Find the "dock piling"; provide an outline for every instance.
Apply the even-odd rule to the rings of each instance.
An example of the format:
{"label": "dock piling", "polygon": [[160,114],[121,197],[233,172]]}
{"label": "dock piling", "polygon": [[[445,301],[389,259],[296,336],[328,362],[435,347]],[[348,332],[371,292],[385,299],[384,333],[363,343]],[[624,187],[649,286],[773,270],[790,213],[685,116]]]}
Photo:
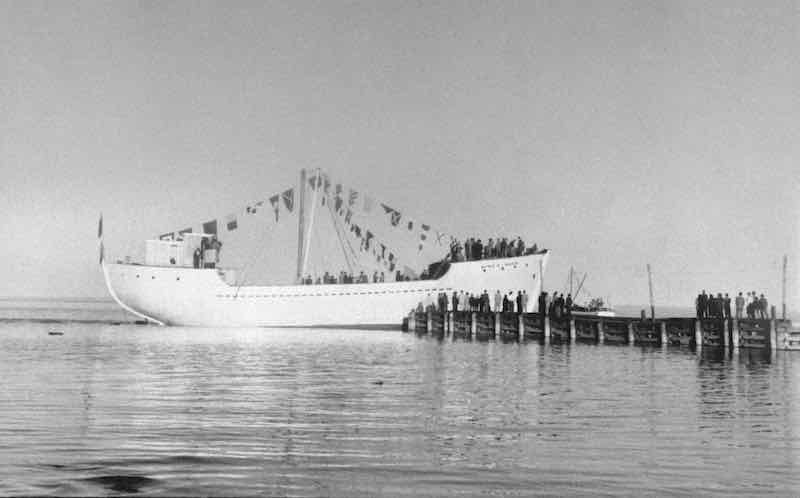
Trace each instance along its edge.
{"label": "dock piling", "polygon": [[477,337],[477,325],[476,321],[477,317],[475,312],[471,312],[473,313],[470,313],[470,329],[471,339],[475,340]]}
{"label": "dock piling", "polygon": [[597,343],[602,346],[605,342],[604,331],[604,324],[603,320],[599,320],[597,323]]}
{"label": "dock piling", "polygon": [[577,336],[576,328],[575,319],[571,316],[570,315],[569,322],[569,344],[574,344],[576,341],[576,334]]}
{"label": "dock piling", "polygon": [[731,349],[734,351],[738,351],[740,346],[739,331],[739,323],[738,319],[733,319],[731,326]]}
{"label": "dock piling", "polygon": [[695,345],[698,350],[702,348],[703,342],[702,324],[700,319],[694,319],[695,329]]}
{"label": "dock piling", "polygon": [[544,322],[544,343],[549,345],[550,341],[550,319],[549,315],[545,315]]}
{"label": "dock piling", "polygon": [[519,313],[518,316],[518,338],[520,342],[524,341],[525,334],[524,317],[523,313]]}
{"label": "dock piling", "polygon": [[633,346],[635,342],[634,330],[632,322],[628,322],[627,327],[627,339],[628,345]]}
{"label": "dock piling", "polygon": [[660,343],[662,347],[664,347],[668,345],[668,338],[667,333],[666,322],[662,321],[659,323],[660,333]]}

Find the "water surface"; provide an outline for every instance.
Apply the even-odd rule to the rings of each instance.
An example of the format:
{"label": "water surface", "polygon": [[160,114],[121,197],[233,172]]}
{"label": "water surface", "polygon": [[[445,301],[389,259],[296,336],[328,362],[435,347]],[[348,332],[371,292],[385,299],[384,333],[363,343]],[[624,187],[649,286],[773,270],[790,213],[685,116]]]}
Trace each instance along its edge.
{"label": "water surface", "polygon": [[50,324],[17,321],[0,324],[0,494],[82,495],[87,494],[357,496],[524,496],[683,495],[800,495],[800,353],[742,353],[730,356],[707,350],[699,354],[686,349],[453,341],[387,331],[160,328],[147,326],[74,323]]}

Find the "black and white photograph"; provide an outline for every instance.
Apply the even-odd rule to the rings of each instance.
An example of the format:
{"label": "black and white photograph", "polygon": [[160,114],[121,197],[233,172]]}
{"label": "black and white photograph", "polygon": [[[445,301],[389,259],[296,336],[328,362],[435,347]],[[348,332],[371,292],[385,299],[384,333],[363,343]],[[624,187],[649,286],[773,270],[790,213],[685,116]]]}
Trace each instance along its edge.
{"label": "black and white photograph", "polygon": [[800,1],[720,0],[0,0],[0,208],[4,213],[0,259],[5,263],[0,281],[0,496],[522,497],[677,496],[696,497],[800,497]]}

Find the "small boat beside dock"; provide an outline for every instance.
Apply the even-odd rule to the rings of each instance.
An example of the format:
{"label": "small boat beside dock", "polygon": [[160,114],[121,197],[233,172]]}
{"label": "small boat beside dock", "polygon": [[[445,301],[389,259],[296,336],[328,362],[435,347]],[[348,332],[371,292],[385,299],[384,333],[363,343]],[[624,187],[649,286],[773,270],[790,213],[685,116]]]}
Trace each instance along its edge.
{"label": "small boat beside dock", "polygon": [[578,343],[631,345],[660,347],[665,346],[700,348],[722,348],[728,350],[743,348],[770,350],[800,350],[800,331],[794,330],[790,320],[778,319],[661,318],[655,319],[632,317],[607,317],[594,315],[566,316],[558,318],[535,313],[483,312],[458,311],[452,312],[412,312],[403,321],[403,331],[447,337],[477,340],[534,340],[546,344],[554,343],[569,344]]}

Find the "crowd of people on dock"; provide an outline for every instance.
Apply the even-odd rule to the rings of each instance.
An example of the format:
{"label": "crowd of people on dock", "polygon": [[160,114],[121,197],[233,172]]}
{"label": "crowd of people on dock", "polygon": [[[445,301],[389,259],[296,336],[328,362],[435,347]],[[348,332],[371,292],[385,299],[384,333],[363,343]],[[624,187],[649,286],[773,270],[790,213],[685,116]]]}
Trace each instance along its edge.
{"label": "crowd of people on dock", "polygon": [[498,289],[491,297],[486,289],[481,293],[472,294],[463,290],[459,292],[455,291],[450,295],[444,292],[438,293],[435,297],[430,294],[422,301],[420,301],[414,311],[421,312],[431,311],[436,312],[461,311],[490,312],[510,312],[515,313],[527,312],[528,308],[529,296],[526,291],[520,290],[515,294],[512,290],[505,294]]}
{"label": "crowd of people on dock", "polygon": [[482,240],[471,237],[462,242],[453,239],[450,246],[450,261],[467,261],[521,256],[538,252],[538,248],[535,243],[528,248],[520,236],[515,239],[504,237],[495,239],[491,238],[484,244]]}
{"label": "crowd of people on dock", "polygon": [[446,293],[440,293],[434,298],[429,294],[425,300],[419,302],[414,311],[419,312],[439,312],[462,311],[519,313],[537,312],[543,316],[551,316],[557,318],[567,317],[571,316],[573,308],[573,300],[571,294],[555,293],[551,295],[547,292],[540,293],[538,300],[538,308],[534,311],[529,304],[529,296],[526,291],[522,290],[515,293],[511,291],[504,293],[497,289],[492,296],[485,290],[479,294],[472,294],[464,291],[454,292],[450,296]]}
{"label": "crowd of people on dock", "polygon": [[769,318],[768,301],[762,292],[759,296],[755,291],[747,292],[746,298],[740,291],[733,301],[730,297],[728,293],[723,294],[719,293],[715,296],[713,292],[707,295],[704,289],[697,297],[695,301],[696,312],[696,316],[701,319],[708,318],[716,318],[727,319],[731,318],[731,309],[732,301],[735,308],[735,319],[742,319],[746,313],[746,318],[753,319],[765,319]]}

